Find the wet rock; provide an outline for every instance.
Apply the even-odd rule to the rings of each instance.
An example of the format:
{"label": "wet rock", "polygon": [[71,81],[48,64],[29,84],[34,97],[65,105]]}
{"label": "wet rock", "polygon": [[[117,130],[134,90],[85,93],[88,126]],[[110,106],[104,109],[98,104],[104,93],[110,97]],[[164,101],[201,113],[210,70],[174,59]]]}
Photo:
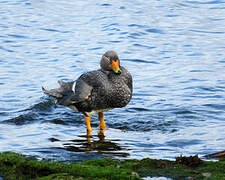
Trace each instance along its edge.
{"label": "wet rock", "polygon": [[176,157],[176,163],[184,165],[189,167],[194,168],[202,164],[203,162],[198,156],[198,155],[187,157],[180,155],[182,156]]}

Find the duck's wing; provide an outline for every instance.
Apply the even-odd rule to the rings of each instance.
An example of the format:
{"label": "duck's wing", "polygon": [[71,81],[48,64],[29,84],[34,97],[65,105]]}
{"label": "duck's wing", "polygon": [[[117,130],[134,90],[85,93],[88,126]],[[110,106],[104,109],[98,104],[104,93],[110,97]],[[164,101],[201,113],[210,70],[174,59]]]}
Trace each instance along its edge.
{"label": "duck's wing", "polygon": [[85,101],[90,95],[91,97],[91,93],[93,89],[93,85],[92,87],[85,79],[81,78],[80,78],[75,82],[74,83],[72,87],[73,95],[71,97],[71,102],[75,103]]}
{"label": "duck's wing", "polygon": [[91,96],[93,95],[93,91],[98,92],[96,93],[100,96],[103,96],[105,91],[104,90],[107,83],[107,75],[103,72],[100,70],[94,70],[96,71],[91,71],[83,74],[79,77],[73,85],[72,90],[74,93],[73,98],[72,96],[71,101],[77,102],[81,102],[86,100]]}
{"label": "duck's wing", "polygon": [[81,75],[76,81],[71,82],[57,81],[60,85],[60,87],[55,89],[50,90],[46,90],[46,89],[42,87],[43,92],[48,95],[55,98],[57,103],[61,105],[68,106],[72,105],[77,103],[86,101],[92,94],[94,88],[100,89],[100,93],[102,96],[101,90],[102,88],[98,88],[104,82],[101,77],[102,72],[96,71],[92,71]]}
{"label": "duck's wing", "polygon": [[60,104],[61,105],[68,106],[72,104],[84,101],[91,95],[91,92],[93,88],[92,86],[88,85],[88,83],[83,80],[81,78],[73,82],[69,82],[59,81],[58,82],[60,86],[61,87],[49,90],[48,90],[43,87],[42,88],[43,92],[49,96],[50,96],[56,99],[56,103]]}

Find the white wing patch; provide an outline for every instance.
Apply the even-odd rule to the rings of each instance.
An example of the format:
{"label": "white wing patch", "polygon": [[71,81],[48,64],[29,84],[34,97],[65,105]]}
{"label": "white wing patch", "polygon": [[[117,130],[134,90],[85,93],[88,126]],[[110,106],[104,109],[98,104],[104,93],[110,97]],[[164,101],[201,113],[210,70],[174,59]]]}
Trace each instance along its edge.
{"label": "white wing patch", "polygon": [[75,94],[75,91],[76,81],[75,81],[72,86],[72,90]]}

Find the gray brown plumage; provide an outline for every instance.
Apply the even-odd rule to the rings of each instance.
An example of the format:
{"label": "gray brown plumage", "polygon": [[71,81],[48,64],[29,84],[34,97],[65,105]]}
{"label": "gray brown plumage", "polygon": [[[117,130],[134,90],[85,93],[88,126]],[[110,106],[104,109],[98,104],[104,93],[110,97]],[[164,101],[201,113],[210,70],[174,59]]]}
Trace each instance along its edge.
{"label": "gray brown plumage", "polygon": [[[70,82],[59,81],[60,88],[49,90],[43,89],[44,93],[55,98],[58,105],[62,105],[83,113],[87,117],[94,113],[101,113],[108,110],[115,108],[120,108],[126,106],[129,102],[132,96],[132,76],[124,67],[120,66],[120,61],[116,52],[112,51],[107,51],[102,57],[100,64],[101,65],[101,69],[88,72],[81,75],[76,81]],[[101,126],[101,121],[103,124],[104,120],[103,118],[100,122],[100,128]],[[92,130],[89,128],[90,132]],[[103,113],[101,116],[103,117]]]}

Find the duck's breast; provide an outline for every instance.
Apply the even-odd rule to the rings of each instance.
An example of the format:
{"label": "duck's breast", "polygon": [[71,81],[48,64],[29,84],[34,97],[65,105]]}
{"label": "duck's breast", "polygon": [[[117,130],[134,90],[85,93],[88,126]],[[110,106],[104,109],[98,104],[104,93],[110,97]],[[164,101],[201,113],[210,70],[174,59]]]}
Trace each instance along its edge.
{"label": "duck's breast", "polygon": [[123,107],[127,105],[129,103],[132,96],[132,78],[127,77],[127,72],[123,69],[122,68],[122,73],[119,75],[112,75],[112,76],[109,81],[110,81],[110,88],[107,90],[109,91],[108,94],[109,94],[108,98],[109,102],[112,107]]}

